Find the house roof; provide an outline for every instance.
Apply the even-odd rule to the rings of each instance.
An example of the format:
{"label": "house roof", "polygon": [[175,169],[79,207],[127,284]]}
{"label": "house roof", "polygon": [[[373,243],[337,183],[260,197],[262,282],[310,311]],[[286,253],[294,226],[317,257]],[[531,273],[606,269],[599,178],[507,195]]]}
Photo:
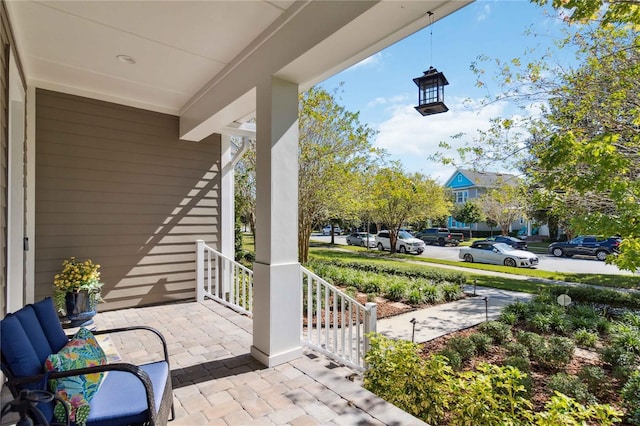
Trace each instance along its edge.
{"label": "house roof", "polygon": [[260,80],[269,75],[296,83],[304,90],[336,73],[341,71],[428,25],[430,11],[436,21],[469,4],[472,0],[388,1],[291,1],[287,0],[213,1],[170,1],[158,0],[136,1],[24,1],[3,1],[7,8],[24,72],[29,85],[181,116],[181,136],[186,139],[198,140],[235,121],[243,121],[255,112],[255,88]]}
{"label": "house roof", "polygon": [[[449,179],[445,182],[445,187],[454,188],[466,188],[470,187],[491,188],[506,183],[515,185],[518,181],[518,177],[512,174],[461,169],[457,169]],[[458,176],[462,176],[459,180]]]}

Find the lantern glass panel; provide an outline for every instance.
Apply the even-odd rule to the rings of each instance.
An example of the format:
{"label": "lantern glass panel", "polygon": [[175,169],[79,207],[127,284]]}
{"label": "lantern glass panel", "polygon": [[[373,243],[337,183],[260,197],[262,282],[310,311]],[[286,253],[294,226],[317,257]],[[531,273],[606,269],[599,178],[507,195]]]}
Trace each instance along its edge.
{"label": "lantern glass panel", "polygon": [[422,81],[420,85],[420,89],[419,104],[422,105],[430,103],[439,102],[444,102],[444,85],[440,84],[440,79],[434,79],[427,81]]}

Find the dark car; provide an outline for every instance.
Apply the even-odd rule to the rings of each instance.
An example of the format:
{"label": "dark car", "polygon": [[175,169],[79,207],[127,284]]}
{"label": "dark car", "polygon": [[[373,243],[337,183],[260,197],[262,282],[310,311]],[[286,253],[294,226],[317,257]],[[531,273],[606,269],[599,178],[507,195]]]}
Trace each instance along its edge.
{"label": "dark car", "polygon": [[525,241],[514,237],[501,235],[499,236],[486,237],[486,241],[502,242],[511,246],[517,249],[523,250],[527,250],[528,247]]}
{"label": "dark car", "polygon": [[577,255],[595,256],[599,260],[604,261],[608,255],[618,253],[621,239],[617,237],[579,236],[569,241],[563,242],[555,242],[549,245],[548,251],[558,258],[563,256],[570,257]]}

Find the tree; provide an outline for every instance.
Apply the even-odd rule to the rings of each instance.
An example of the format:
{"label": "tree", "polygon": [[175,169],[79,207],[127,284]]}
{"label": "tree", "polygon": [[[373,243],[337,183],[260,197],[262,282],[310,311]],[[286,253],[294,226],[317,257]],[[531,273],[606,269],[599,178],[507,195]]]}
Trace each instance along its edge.
{"label": "tree", "polygon": [[[551,4],[556,9],[561,9],[567,13],[571,22],[586,22],[593,20],[600,19],[605,26],[612,23],[627,23],[640,24],[640,5],[637,1],[629,0],[552,0]],[[542,5],[549,3],[549,0],[532,0],[532,2]]]}
{"label": "tree", "polygon": [[502,235],[508,235],[511,225],[518,219],[524,215],[525,210],[524,197],[521,185],[515,185],[511,182],[506,182],[495,188],[488,189],[487,192],[480,197],[478,203],[486,218],[495,222],[500,226]]}
{"label": "tree", "polygon": [[[475,202],[471,201],[468,201],[463,204],[458,204],[454,209],[452,215],[455,220],[459,222],[463,222],[471,225],[471,224],[480,222],[484,220],[484,215],[479,205]],[[469,238],[472,238],[472,231],[470,225],[469,233],[470,231]]]}
{"label": "tree", "polygon": [[491,231],[491,236],[493,236],[493,228],[495,228],[498,224],[496,221],[490,218],[486,218],[485,221],[485,222],[490,229]]}
{"label": "tree", "polygon": [[332,220],[354,218],[358,216],[360,205],[359,199],[362,192],[360,176],[380,158],[381,152],[372,146],[371,139],[375,132],[366,125],[360,124],[358,114],[347,111],[338,104],[333,94],[319,87],[314,87],[301,94],[299,100],[299,210],[298,239],[299,261],[305,263],[308,259],[309,240],[314,227]]}
{"label": "tree", "polygon": [[[535,209],[548,211],[568,233],[585,233],[605,235],[620,235],[623,239],[620,256],[607,259],[623,269],[636,270],[640,267],[640,96],[640,6],[639,2],[605,1],[552,0],[554,7],[573,8],[565,11],[566,32],[556,51],[531,60],[519,58],[497,61],[499,89],[487,102],[509,102],[525,112],[537,105],[536,114],[496,118],[491,130],[482,134],[462,150],[469,162],[485,165],[496,159],[510,162],[510,166],[521,171],[531,185],[544,193],[545,204],[538,204]],[[478,76],[478,85],[485,85],[485,75],[479,61],[472,65]],[[562,63],[568,52],[574,52],[576,65]],[[549,0],[534,0],[540,4],[548,4]]]}
{"label": "tree", "polygon": [[587,57],[580,67],[566,76],[563,94],[550,99],[550,111],[543,119],[548,137],[531,145],[531,152],[535,160],[530,173],[534,181],[551,191],[578,194],[580,210],[572,209],[571,226],[580,232],[622,236],[621,255],[613,260],[619,267],[634,270],[640,267],[640,93],[640,36],[626,28],[609,26],[595,28],[581,47]]}
{"label": "tree", "polygon": [[255,173],[256,159],[255,140],[245,139],[245,143],[249,144],[245,152],[240,160],[236,165],[234,171],[234,179],[235,191],[234,195],[236,220],[240,219],[242,223],[248,224],[255,239],[255,228],[256,190]]}
{"label": "tree", "polygon": [[378,169],[373,179],[373,186],[371,190],[372,208],[372,217],[378,222],[387,226],[390,234],[391,253],[395,253],[398,233],[403,224],[441,216],[448,213],[451,205],[445,190],[436,182],[418,173],[412,174],[406,174],[398,164]]}

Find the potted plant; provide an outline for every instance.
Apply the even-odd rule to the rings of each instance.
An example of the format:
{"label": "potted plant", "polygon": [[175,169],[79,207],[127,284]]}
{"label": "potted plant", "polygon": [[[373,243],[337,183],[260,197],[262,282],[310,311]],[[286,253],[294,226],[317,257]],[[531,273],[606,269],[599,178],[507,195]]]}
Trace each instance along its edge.
{"label": "potted plant", "polygon": [[83,262],[77,261],[75,257],[71,257],[63,261],[62,271],[54,276],[54,290],[53,297],[56,308],[60,315],[65,316],[70,322],[72,327],[87,325],[93,322],[92,318],[97,312],[97,305],[101,300],[101,289],[103,284],[100,280],[99,264],[95,264],[89,258]]}

